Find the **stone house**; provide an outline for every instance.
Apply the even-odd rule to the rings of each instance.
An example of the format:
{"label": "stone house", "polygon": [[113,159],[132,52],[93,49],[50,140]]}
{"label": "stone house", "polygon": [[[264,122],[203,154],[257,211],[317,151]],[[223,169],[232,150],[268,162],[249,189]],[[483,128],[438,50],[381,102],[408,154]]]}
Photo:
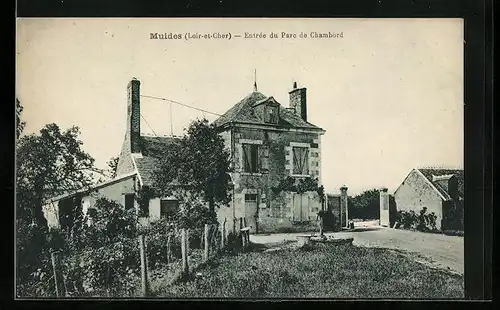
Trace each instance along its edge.
{"label": "stone house", "polygon": [[[410,172],[394,193],[395,206],[397,211],[402,210],[407,211],[412,210],[418,214],[425,206],[428,213],[434,212],[437,217],[436,224],[437,229],[442,230],[463,230],[463,217],[464,211],[463,207],[464,191],[464,171],[460,169],[426,168],[416,168]],[[380,224],[383,226],[389,226],[390,219],[389,208],[389,197],[387,189],[385,188],[380,191]]]}
{"label": "stone house", "polygon": [[219,118],[215,122],[230,152],[230,159],[233,170],[231,176],[234,186],[231,205],[227,208],[220,208],[218,214],[220,220],[226,219],[245,218],[247,226],[251,226],[251,232],[270,232],[285,228],[290,228],[299,223],[314,221],[318,212],[323,207],[316,192],[308,192],[301,194],[289,192],[276,192],[271,189],[288,176],[298,179],[308,177],[316,179],[321,185],[321,137],[326,131],[308,122],[306,88],[299,88],[295,82],[289,94],[289,107],[284,107],[272,96],[267,96],[258,91],[254,84],[254,91],[241,100]]}
{"label": "stone house", "polygon": [[[318,212],[322,207],[317,192],[308,192],[301,194],[274,192],[270,189],[284,178],[290,176],[297,179],[309,177],[316,178],[321,185],[321,137],[325,131],[307,121],[307,111],[306,88],[298,88],[294,83],[294,88],[289,92],[290,106],[286,109],[272,97],[265,96],[256,89],[214,122],[230,151],[233,171],[231,175],[233,186],[232,201],[229,206],[219,208],[218,213],[219,220],[235,224],[236,218],[245,218],[247,226],[251,226],[251,232],[275,231],[281,227],[290,227],[298,223],[314,221]],[[128,208],[134,208],[139,212],[137,193],[142,187],[152,185],[156,161],[151,153],[172,143],[176,137],[152,137],[141,134],[140,121],[140,81],[134,78],[128,84],[126,129],[117,167],[116,178],[94,187],[59,196],[47,201],[44,210],[50,226],[60,226],[59,207],[76,203],[82,203],[84,213],[93,206],[98,197],[106,197],[119,203]],[[142,219],[153,220],[175,212],[180,208],[180,202],[174,197],[152,198],[142,214],[146,216]]]}

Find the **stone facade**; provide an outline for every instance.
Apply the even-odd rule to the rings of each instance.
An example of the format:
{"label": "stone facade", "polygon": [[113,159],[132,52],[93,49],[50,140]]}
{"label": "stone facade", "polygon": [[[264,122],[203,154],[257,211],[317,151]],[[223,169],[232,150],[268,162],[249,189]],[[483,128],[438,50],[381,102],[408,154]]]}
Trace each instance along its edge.
{"label": "stone facade", "polygon": [[[271,186],[277,186],[279,182],[288,176],[293,175],[292,170],[293,163],[292,146],[299,146],[309,148],[309,157],[310,177],[320,178],[320,152],[319,147],[320,135],[311,133],[291,132],[274,132],[269,130],[249,128],[234,128],[232,132],[234,146],[232,154],[233,169],[232,178],[234,185],[234,208],[236,217],[245,217],[245,194],[256,194],[258,208],[257,213],[259,231],[273,231],[283,226],[290,226],[292,222],[292,195],[283,193],[275,193],[271,190]],[[243,171],[242,144],[254,144],[259,145],[260,171],[253,173]],[[308,214],[308,220],[314,220],[317,212],[321,207],[316,193],[307,193],[312,208]]]}
{"label": "stone facade", "polygon": [[[316,220],[317,212],[323,208],[316,192],[308,192],[301,195],[288,192],[275,192],[271,189],[277,186],[283,180],[289,176],[296,178],[310,177],[316,179],[321,185],[321,136],[325,133],[322,129],[311,124],[306,121],[306,107],[305,88],[290,91],[290,105],[294,107],[293,111],[285,109],[271,97],[267,97],[255,91],[231,109],[216,122],[227,147],[230,151],[233,171],[231,176],[234,186],[231,205],[229,209],[219,210],[219,219],[228,218],[234,219],[244,217],[252,232],[272,232],[291,227],[298,222],[311,222]],[[307,167],[303,169],[304,173],[298,173],[294,168],[294,151],[296,147],[307,149]],[[254,146],[257,168],[249,170],[244,165],[248,165],[244,148]],[[266,117],[266,113],[271,110],[278,114],[278,118]]]}
{"label": "stone facade", "polygon": [[[437,169],[429,169],[424,168],[420,169],[413,169],[394,193],[394,197],[396,205],[397,211],[403,210],[406,211],[412,210],[417,214],[426,206],[428,214],[434,212],[437,217],[436,222],[436,228],[441,230],[443,218],[443,207],[452,204],[458,205],[463,204],[463,170]],[[463,216],[459,212],[457,216]],[[449,222],[453,219],[447,219]],[[447,183],[443,182],[447,179]]]}
{"label": "stone facade", "polygon": [[436,223],[439,230],[442,217],[442,197],[432,187],[415,169],[408,176],[395,193],[394,195],[398,211],[402,210],[406,211],[413,210],[418,214],[423,207],[427,207],[427,212],[429,213],[434,212],[437,217]]}

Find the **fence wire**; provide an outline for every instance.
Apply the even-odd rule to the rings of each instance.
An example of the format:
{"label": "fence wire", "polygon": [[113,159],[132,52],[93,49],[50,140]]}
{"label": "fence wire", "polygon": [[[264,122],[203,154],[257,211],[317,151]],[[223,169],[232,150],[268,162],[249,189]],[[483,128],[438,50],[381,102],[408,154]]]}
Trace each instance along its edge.
{"label": "fence wire", "polygon": [[[64,297],[102,296],[106,297],[131,294],[133,290],[138,291],[141,286],[141,255],[138,238],[125,238],[96,247],[88,243],[82,248],[66,248],[58,254],[58,266],[52,266],[61,273],[60,282],[55,281],[54,275],[37,285],[47,287],[51,280],[55,296],[56,285],[53,281],[57,282],[63,293]],[[174,226],[164,229],[149,230],[144,233],[145,239],[144,251],[147,268],[149,272],[149,277],[164,277],[165,272],[172,273],[182,267],[182,229]],[[205,226],[186,229],[186,238],[187,260],[191,271],[205,256],[210,259],[218,255],[223,244],[220,224],[209,224],[208,229],[208,253],[204,255],[205,247]]]}

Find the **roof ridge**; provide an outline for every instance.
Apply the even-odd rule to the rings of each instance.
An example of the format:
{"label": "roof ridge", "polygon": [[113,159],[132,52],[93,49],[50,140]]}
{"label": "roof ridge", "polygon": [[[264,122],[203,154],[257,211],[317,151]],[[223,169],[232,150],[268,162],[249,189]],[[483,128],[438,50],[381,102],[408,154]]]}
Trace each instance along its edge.
{"label": "roof ridge", "polygon": [[464,170],[463,168],[455,166],[447,166],[443,165],[439,166],[435,165],[437,166],[428,165],[430,166],[418,166],[415,168],[421,170],[419,169],[437,170]]}

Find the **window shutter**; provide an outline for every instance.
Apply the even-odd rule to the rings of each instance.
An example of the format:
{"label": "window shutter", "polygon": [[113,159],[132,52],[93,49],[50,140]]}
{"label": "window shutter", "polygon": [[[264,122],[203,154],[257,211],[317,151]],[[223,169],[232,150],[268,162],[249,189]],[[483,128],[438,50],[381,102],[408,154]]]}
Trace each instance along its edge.
{"label": "window shutter", "polygon": [[308,153],[309,149],[308,148],[304,148],[303,151],[303,156],[302,173],[303,175],[307,175],[309,174],[308,159]]}
{"label": "window shutter", "polygon": [[260,147],[259,157],[260,159],[260,164],[259,171],[263,170],[266,171],[269,169],[268,164],[269,159],[268,152],[268,148],[264,146]]}
{"label": "window shutter", "polygon": [[258,172],[259,170],[260,163],[258,153],[259,153],[259,149],[258,145],[251,145],[251,172]]}
{"label": "window shutter", "polygon": [[293,153],[293,174],[308,175],[309,173],[309,169],[308,154],[309,150],[308,148],[300,147],[295,147],[292,149]]}
{"label": "window shutter", "polygon": [[250,158],[250,154],[249,145],[245,144],[242,145],[243,167],[243,171],[249,172],[251,167]]}

